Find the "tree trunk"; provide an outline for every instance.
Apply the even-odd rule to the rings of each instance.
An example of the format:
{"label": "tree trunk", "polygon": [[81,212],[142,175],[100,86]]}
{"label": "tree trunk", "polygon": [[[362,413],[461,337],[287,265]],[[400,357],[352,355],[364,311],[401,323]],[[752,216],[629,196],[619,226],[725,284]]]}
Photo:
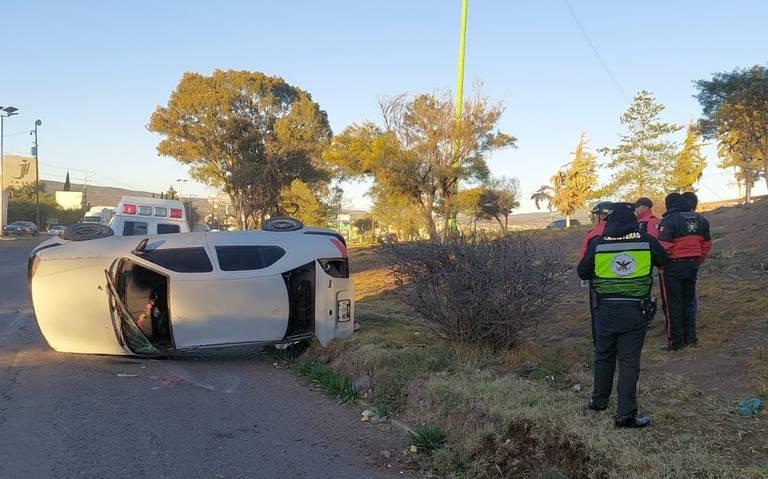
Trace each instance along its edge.
{"label": "tree trunk", "polygon": [[566,228],[570,228],[571,224],[571,218],[570,214],[567,214],[566,217]]}
{"label": "tree trunk", "polygon": [[749,168],[745,168],[745,204],[748,205],[752,202],[752,185],[753,181],[752,172]]}
{"label": "tree trunk", "polygon": [[508,219],[509,215],[508,214],[504,217],[505,219],[504,224],[503,231],[505,235],[508,233]]}

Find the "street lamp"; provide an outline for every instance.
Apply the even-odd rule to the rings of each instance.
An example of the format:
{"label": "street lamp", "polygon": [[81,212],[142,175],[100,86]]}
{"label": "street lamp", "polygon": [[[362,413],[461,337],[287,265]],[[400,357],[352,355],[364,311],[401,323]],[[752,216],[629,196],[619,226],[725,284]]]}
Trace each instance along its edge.
{"label": "street lamp", "polygon": [[180,179],[176,179],[178,190],[179,188],[179,199],[182,200],[183,196],[182,194],[183,184],[184,183],[188,181],[187,179],[183,179],[179,178]]}
{"label": "street lamp", "polygon": [[30,131],[30,135],[34,135],[34,145],[32,149],[33,154],[35,159],[36,177],[35,190],[36,212],[36,223],[39,232],[40,227],[41,229],[40,218],[39,191],[39,172],[38,149],[38,127],[42,124],[41,120],[37,119],[34,124],[34,129]]}
{"label": "street lamp", "polygon": [[4,118],[18,115],[18,108],[10,106],[4,107],[0,105],[0,228],[6,226],[7,210],[7,203],[5,199],[5,192],[4,187],[5,179],[3,175],[4,151],[4,147],[3,143],[4,137],[3,130]]}

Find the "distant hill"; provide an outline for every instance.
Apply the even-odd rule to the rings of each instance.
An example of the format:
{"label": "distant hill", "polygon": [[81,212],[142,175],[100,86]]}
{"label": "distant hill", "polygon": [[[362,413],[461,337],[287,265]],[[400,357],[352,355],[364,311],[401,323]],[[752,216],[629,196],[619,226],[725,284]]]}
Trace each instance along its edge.
{"label": "distant hill", "polygon": [[[142,197],[151,197],[159,194],[151,192],[132,190],[122,188],[92,185],[88,185],[87,190],[87,203],[92,206],[112,206],[116,205],[121,197],[126,195]],[[202,216],[209,214],[211,209],[207,198],[192,198],[192,202]],[[64,186],[63,182],[48,180],[44,180],[46,192],[53,194],[56,191],[62,191]],[[84,191],[82,184],[71,183],[71,191],[76,191],[80,192]]]}

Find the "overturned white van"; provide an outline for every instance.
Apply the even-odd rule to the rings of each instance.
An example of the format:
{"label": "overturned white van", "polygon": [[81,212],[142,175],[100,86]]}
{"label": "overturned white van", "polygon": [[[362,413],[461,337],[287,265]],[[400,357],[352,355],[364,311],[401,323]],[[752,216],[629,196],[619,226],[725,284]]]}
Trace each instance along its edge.
{"label": "overturned white van", "polygon": [[161,356],[197,349],[253,344],[287,344],[316,337],[325,346],[333,339],[350,336],[354,328],[353,289],[344,239],[334,231],[302,228],[291,231],[263,231],[188,233],[148,236],[109,237],[85,241],[72,241],[42,245],[33,252],[29,260],[29,284],[36,318],[45,340],[55,351],[77,353]]}

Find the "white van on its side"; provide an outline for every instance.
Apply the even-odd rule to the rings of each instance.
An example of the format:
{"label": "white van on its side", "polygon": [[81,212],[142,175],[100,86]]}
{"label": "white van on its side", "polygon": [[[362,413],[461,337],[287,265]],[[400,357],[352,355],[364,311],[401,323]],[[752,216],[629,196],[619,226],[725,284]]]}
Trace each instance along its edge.
{"label": "white van on its side", "polygon": [[177,200],[127,196],[123,196],[118,203],[116,211],[111,221],[110,225],[116,236],[142,236],[186,232],[190,232],[183,203]]}

